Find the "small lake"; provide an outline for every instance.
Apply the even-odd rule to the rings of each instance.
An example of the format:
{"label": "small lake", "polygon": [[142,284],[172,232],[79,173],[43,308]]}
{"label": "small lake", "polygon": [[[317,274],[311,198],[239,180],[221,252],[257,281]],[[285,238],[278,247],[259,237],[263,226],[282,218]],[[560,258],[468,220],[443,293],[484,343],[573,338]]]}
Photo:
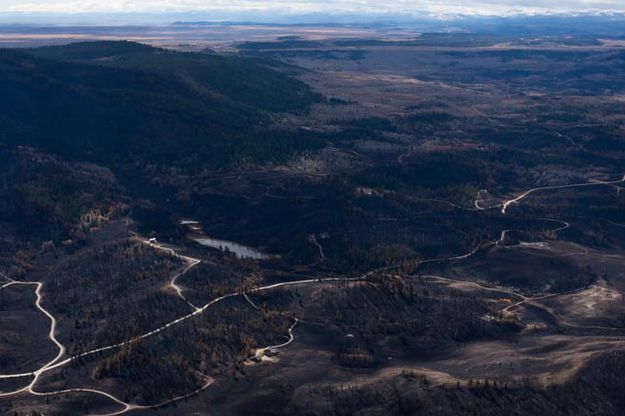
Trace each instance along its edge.
{"label": "small lake", "polygon": [[264,259],[270,257],[252,247],[245,246],[234,242],[207,237],[205,236],[191,239],[204,246],[234,253],[237,257],[241,258]]}
{"label": "small lake", "polygon": [[205,235],[202,230],[201,223],[197,221],[188,219],[180,221],[180,224],[188,227],[193,232],[187,237],[203,246],[218,249],[225,252],[231,252],[238,258],[261,259],[267,259],[273,256],[267,255],[252,247],[249,247],[235,242],[213,238]]}

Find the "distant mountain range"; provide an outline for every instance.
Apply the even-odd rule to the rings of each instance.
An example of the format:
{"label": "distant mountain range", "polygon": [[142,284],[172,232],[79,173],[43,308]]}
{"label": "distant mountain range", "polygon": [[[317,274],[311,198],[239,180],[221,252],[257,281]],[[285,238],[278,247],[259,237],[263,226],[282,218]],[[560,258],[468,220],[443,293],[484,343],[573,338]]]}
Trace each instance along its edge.
{"label": "distant mountain range", "polygon": [[20,24],[33,25],[68,25],[91,26],[151,25],[194,26],[219,25],[252,25],[265,24],[291,26],[311,25],[365,27],[409,27],[427,31],[484,31],[502,33],[520,32],[547,33],[588,33],[615,36],[625,36],[625,11],[613,11],[597,10],[580,13],[528,14],[520,13],[501,16],[450,13],[446,14],[424,13],[420,14],[396,13],[321,13],[289,14],[264,11],[233,13],[229,12],[159,13],[81,13],[70,14],[50,13],[14,13],[0,12],[0,30],[3,26]]}

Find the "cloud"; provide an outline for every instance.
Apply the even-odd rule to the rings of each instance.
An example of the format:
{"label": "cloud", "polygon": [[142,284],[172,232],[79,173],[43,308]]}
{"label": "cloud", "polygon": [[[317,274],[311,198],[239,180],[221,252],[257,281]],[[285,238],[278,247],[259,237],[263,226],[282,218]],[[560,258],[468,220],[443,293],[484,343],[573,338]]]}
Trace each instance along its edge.
{"label": "cloud", "polygon": [[496,15],[518,13],[552,13],[594,11],[625,11],[625,0],[479,0],[469,3],[465,0],[398,0],[390,1],[368,0],[210,0],[35,0],[0,0],[0,12],[90,13],[147,12],[151,13],[188,12],[196,11],[201,12],[219,11],[224,12],[238,12],[258,10],[271,11],[282,14],[323,12],[321,13],[361,13],[466,14]]}

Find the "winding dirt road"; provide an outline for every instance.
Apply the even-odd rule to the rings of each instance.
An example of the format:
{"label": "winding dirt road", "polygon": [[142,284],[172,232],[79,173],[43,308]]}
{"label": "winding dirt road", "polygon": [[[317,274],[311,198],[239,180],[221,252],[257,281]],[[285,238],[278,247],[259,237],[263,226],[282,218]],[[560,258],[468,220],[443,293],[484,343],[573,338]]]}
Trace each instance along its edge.
{"label": "winding dirt road", "polygon": [[505,215],[509,206],[513,204],[517,204],[522,200],[533,193],[540,191],[547,190],[564,189],[569,188],[584,187],[606,185],[614,185],[622,183],[625,183],[625,174],[621,179],[616,181],[597,181],[582,183],[563,185],[546,186],[542,187],[533,188],[512,199],[508,200],[501,204],[501,213]]}
{"label": "winding dirt road", "polygon": [[541,300],[578,293],[588,289],[584,288],[575,289],[570,291],[530,297],[523,294],[516,290],[495,286],[490,286],[471,281],[449,278],[437,275],[410,275],[406,277],[417,278],[423,278],[450,286],[460,287],[467,286],[490,292],[500,293],[513,298],[519,298],[520,300],[507,306],[499,311],[501,313],[507,313],[516,308],[525,304],[537,307],[552,317],[559,327],[580,330],[598,330],[616,332],[621,332],[620,336],[625,335],[625,328],[593,325],[581,325],[573,324],[560,317],[549,307],[541,303]]}
{"label": "winding dirt road", "polygon": [[[206,389],[215,381],[211,377],[204,376],[207,383],[198,389],[188,394],[171,399],[157,405],[143,406],[125,402],[106,392],[100,390],[81,388],[47,392],[39,392],[34,389],[42,375],[65,366],[81,358],[102,352],[118,349],[144,339],[149,338],[205,312],[209,308],[218,303],[233,297],[242,296],[255,307],[247,295],[280,288],[299,285],[325,283],[339,281],[344,282],[364,280],[376,273],[398,269],[400,265],[389,266],[373,270],[354,278],[321,278],[282,282],[254,288],[243,293],[235,292],[214,299],[199,308],[185,298],[183,288],[177,284],[177,280],[192,268],[199,264],[202,260],[180,255],[173,250],[150,242],[137,236],[137,240],[160,250],[166,251],[188,263],[182,270],[171,278],[169,285],[181,299],[183,299],[194,311],[162,326],[119,343],[95,349],[62,359],[66,354],[66,347],[57,340],[56,333],[57,319],[42,306],[42,282],[18,282],[3,274],[1,276],[7,280],[0,290],[16,285],[30,285],[36,287],[36,308],[50,320],[49,340],[57,346],[58,352],[54,358],[40,368],[31,372],[0,375],[0,379],[11,379],[32,377],[31,383],[24,387],[11,392],[1,392],[0,397],[7,397],[27,393],[37,396],[48,396],[72,393],[88,393],[100,395],[109,399],[123,407],[119,411],[97,416],[116,416],[135,410],[161,407],[190,397]],[[577,329],[615,329],[608,327],[582,326],[572,325],[557,318],[548,308],[536,301],[552,295],[530,298],[512,290],[495,287],[489,287],[478,283],[451,279],[440,276],[428,275],[427,277],[442,283],[470,285],[485,290],[502,293],[510,296],[517,297],[519,301],[504,308],[501,312],[507,312],[516,307],[530,303],[553,315],[560,324]],[[501,207],[501,212],[504,216],[511,205],[520,203],[524,198],[538,191],[604,185],[615,185],[625,182],[625,175],[619,181],[594,182],[533,188],[516,197],[496,206],[485,208],[480,205],[477,198],[475,202],[475,210],[482,210]],[[480,245],[467,254],[441,259],[424,260],[420,264],[461,260],[474,256],[484,245]],[[293,330],[298,322],[297,318],[289,330],[289,340],[282,344],[266,347],[265,350],[281,348],[292,343],[294,339]],[[486,245],[499,244],[504,240],[507,233],[515,230],[503,230],[499,239]],[[564,226],[552,231],[559,231],[570,227],[568,223],[558,220],[552,220],[561,222]],[[322,247],[318,247],[323,258]]]}
{"label": "winding dirt road", "polygon": [[[212,306],[227,299],[242,296],[252,293],[257,293],[284,287],[300,285],[344,281],[354,281],[363,280],[378,272],[391,270],[400,266],[389,266],[367,272],[360,276],[351,278],[329,278],[307,279],[272,284],[251,289],[246,292],[234,292],[214,299],[201,307],[195,307],[194,311],[153,330],[119,343],[95,349],[60,360],[66,353],[66,348],[55,338],[56,326],[56,319],[46,310],[41,305],[41,290],[44,284],[40,282],[20,282],[12,280],[0,287],[2,289],[14,285],[37,285],[37,308],[51,320],[51,327],[48,336],[59,348],[59,352],[55,358],[37,370],[25,373],[0,375],[0,379],[7,379],[32,377],[31,383],[25,387],[9,392],[1,392],[0,397],[6,397],[15,396],[22,393],[27,393],[38,396],[49,396],[70,393],[91,393],[106,397],[118,404],[122,405],[123,409],[113,413],[103,414],[97,416],[111,416],[120,415],[135,410],[160,407],[170,403],[188,398],[210,386],[212,379],[203,387],[186,395],[178,397],[156,405],[142,406],[125,402],[102,390],[77,388],[50,392],[39,392],[34,389],[41,376],[46,373],[63,367],[79,359],[95,354],[121,348],[151,337],[203,313]],[[298,322],[297,318],[295,322],[289,329],[289,340],[283,344],[267,347],[267,349],[278,349],[290,344],[294,340],[293,329]],[[190,262],[183,273],[179,273],[171,280],[174,281],[184,273],[200,262],[201,260],[188,257],[180,256]],[[171,248],[158,247],[177,255]]]}
{"label": "winding dirt road", "polygon": [[169,287],[175,291],[178,297],[179,297],[189,305],[192,309],[196,311],[200,309],[199,307],[195,305],[186,298],[183,293],[183,288],[177,284],[177,280],[191,269],[201,263],[201,260],[186,256],[181,255],[177,253],[172,249],[153,242],[135,235],[134,239],[139,242],[147,245],[153,248],[167,253],[177,258],[186,263],[186,266],[178,273],[173,276],[172,277],[169,283]]}

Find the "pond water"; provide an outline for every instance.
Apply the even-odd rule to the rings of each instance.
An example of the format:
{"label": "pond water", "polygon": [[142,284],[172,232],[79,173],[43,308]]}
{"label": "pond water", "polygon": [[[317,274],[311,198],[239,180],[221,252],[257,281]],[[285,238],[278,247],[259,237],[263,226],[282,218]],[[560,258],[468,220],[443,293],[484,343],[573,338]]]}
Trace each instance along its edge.
{"label": "pond water", "polygon": [[213,238],[205,235],[202,230],[201,223],[197,221],[187,219],[180,221],[180,225],[185,225],[193,232],[187,237],[201,245],[233,253],[239,258],[262,259],[266,259],[271,257],[252,247],[249,247],[235,242]]}
{"label": "pond water", "polygon": [[226,251],[234,253],[237,257],[241,258],[262,259],[268,258],[268,256],[254,248],[242,245],[234,242],[212,238],[205,236],[191,239],[204,246],[218,249],[222,251]]}

